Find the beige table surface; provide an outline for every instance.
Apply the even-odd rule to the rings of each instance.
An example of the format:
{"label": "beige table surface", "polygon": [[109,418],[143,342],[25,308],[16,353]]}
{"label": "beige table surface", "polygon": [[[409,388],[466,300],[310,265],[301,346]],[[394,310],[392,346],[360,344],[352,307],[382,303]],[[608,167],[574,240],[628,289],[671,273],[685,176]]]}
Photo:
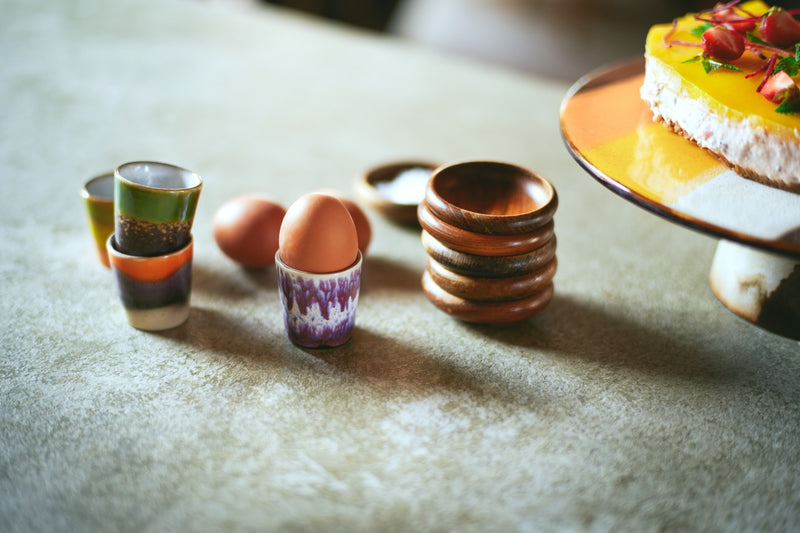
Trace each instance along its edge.
{"label": "beige table surface", "polygon": [[[361,34],[275,11],[237,12],[216,5],[173,0],[5,0],[0,18],[0,175],[0,531],[164,531],[275,530],[304,531],[792,530],[800,528],[800,345],[739,320],[712,296],[707,279],[715,241],[649,214],[602,188],[571,159],[560,137],[557,111],[567,87],[429,52],[399,41]],[[274,271],[244,272],[220,253],[211,236],[211,215],[225,200],[244,192],[265,192],[287,205],[311,189],[334,188],[350,194],[355,177],[371,164],[408,157],[453,161],[491,157],[528,166],[550,178],[561,196],[556,222],[559,264],[555,299],[543,313],[514,327],[470,327],[433,308],[418,287],[425,260],[417,232],[396,227],[370,211],[375,238],[366,260],[355,337],[340,349],[317,351],[297,348],[284,337]],[[164,161],[194,169],[205,179],[194,231],[196,246],[191,318],[183,327],[157,335],[127,326],[111,276],[95,259],[78,191],[86,178],[136,158]]]}

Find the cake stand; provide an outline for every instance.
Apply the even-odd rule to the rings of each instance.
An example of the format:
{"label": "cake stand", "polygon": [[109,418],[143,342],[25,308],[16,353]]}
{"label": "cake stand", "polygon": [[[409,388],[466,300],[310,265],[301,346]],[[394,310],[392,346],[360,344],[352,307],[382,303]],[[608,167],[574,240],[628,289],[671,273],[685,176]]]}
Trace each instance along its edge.
{"label": "cake stand", "polygon": [[566,145],[571,154],[588,173],[613,192],[644,209],[680,225],[720,239],[710,269],[710,286],[717,298],[734,313],[766,330],[800,341],[800,195],[765,186],[739,176],[705,151],[653,121],[652,114],[639,96],[644,73],[644,60],[640,58],[594,71],[579,79],[566,94],[560,110],[561,131]]}

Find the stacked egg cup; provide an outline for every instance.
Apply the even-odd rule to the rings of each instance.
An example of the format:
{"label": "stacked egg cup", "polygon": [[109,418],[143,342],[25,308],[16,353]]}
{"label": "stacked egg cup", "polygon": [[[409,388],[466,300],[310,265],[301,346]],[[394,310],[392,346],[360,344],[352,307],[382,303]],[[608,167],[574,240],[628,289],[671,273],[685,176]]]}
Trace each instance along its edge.
{"label": "stacked egg cup", "polygon": [[467,322],[493,324],[516,322],[530,317],[544,309],[552,299],[554,291],[553,279],[557,268],[555,235],[553,217],[558,205],[557,193],[550,182],[530,170],[508,163],[489,161],[469,161],[438,168],[432,175],[426,187],[424,200],[419,205],[417,214],[422,230],[422,243],[428,257],[427,267],[422,279],[422,287],[427,297],[441,310]]}
{"label": "stacked egg cup", "polygon": [[143,161],[127,163],[116,168],[114,172],[114,233],[108,238],[106,248],[110,265],[115,277],[120,298],[130,325],[141,330],[161,330],[175,327],[186,321],[189,315],[193,250],[192,226],[197,203],[202,187],[202,180],[197,174],[181,168],[163,163]]}

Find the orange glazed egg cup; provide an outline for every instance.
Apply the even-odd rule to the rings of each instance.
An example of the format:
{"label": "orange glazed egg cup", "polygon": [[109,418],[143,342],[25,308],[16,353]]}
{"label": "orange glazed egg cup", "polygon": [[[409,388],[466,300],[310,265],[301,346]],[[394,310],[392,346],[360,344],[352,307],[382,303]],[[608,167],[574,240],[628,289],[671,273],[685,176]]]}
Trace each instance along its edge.
{"label": "orange glazed egg cup", "polygon": [[108,238],[106,247],[112,271],[116,280],[119,296],[126,313],[128,323],[137,329],[155,331],[173,328],[183,324],[189,317],[193,250],[193,240],[190,235],[189,243],[173,253],[157,256],[136,256],[123,253],[118,249],[114,234]]}

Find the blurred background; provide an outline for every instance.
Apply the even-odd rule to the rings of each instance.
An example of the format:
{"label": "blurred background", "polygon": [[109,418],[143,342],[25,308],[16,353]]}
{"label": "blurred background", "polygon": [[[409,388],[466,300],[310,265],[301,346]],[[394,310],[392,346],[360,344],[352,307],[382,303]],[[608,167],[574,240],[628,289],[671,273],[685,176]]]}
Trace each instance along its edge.
{"label": "blurred background", "polygon": [[557,80],[571,82],[591,70],[608,63],[642,54],[645,35],[650,25],[669,21],[688,12],[710,8],[717,2],[697,0],[367,0],[218,0],[239,3],[264,3],[296,10],[367,30],[390,34],[442,50],[496,63]]}

